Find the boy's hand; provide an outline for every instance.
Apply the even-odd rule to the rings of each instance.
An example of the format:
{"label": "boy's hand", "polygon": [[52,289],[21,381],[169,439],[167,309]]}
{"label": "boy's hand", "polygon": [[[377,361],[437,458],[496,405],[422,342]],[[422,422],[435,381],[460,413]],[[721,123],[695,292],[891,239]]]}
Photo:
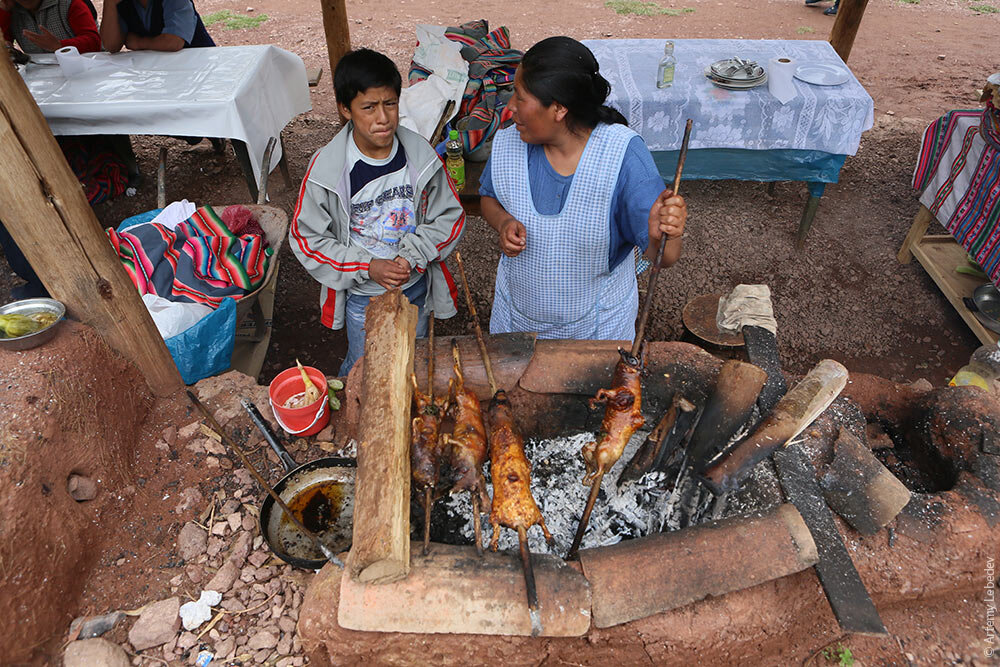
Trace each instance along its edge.
{"label": "boy's hand", "polygon": [[[369,262],[369,275],[378,284],[387,289],[399,288],[406,283],[410,276],[410,272],[409,268],[404,268],[402,264],[396,260],[374,259]],[[406,259],[401,261],[406,263]]]}
{"label": "boy's hand", "polygon": [[511,216],[501,228],[499,234],[499,242],[502,252],[509,257],[515,257],[526,248],[526,229],[523,224]]}
{"label": "boy's hand", "polygon": [[684,233],[687,215],[686,203],[682,197],[673,194],[672,190],[664,190],[651,207],[649,215],[649,233],[650,241],[655,241],[666,235],[668,240],[678,238]]}
{"label": "boy's hand", "polygon": [[61,41],[50,31],[45,26],[40,26],[40,32],[36,33],[28,30],[23,30],[23,35],[37,46],[50,52],[55,52],[61,48]]}

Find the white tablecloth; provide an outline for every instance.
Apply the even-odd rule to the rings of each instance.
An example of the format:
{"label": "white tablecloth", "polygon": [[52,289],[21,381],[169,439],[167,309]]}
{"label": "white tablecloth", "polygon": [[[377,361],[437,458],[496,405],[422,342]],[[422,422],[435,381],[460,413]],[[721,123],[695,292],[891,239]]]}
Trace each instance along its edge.
{"label": "white tablecloth", "polygon": [[801,149],[851,155],[856,154],[862,133],[873,126],[873,101],[852,73],[846,83],[835,86],[816,86],[794,79],[799,96],[784,106],[768,92],[766,84],[747,91],[727,91],[711,84],[703,72],[714,61],[735,56],[756,61],[765,66],[771,57],[790,57],[799,64],[828,63],[847,68],[828,42],[815,40],[718,40],[702,39],[674,40],[677,63],[673,86],[658,90],[655,85],[658,64],[663,55],[663,40],[638,40],[590,40],[583,42],[592,50],[612,88],[608,103],[623,113],[632,129],[640,133],[652,151],[679,150],[686,118],[694,119],[690,148]]}
{"label": "white tablecloth", "polygon": [[[304,63],[297,55],[275,47],[267,45],[185,49],[172,53],[144,51],[116,54],[111,57],[112,66],[97,68],[67,80],[57,66],[30,65],[20,71],[55,135],[114,134],[217,137],[241,140],[248,145],[255,176],[258,180],[261,162],[268,138],[277,136],[293,117],[312,108]],[[273,153],[270,168],[276,166],[280,158],[280,146]]]}

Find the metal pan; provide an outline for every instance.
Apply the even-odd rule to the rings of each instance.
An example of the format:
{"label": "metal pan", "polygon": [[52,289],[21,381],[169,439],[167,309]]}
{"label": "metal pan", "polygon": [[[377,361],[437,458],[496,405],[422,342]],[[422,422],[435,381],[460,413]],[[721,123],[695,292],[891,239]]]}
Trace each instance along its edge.
{"label": "metal pan", "polygon": [[[347,458],[329,457],[298,465],[280,443],[270,427],[251,402],[244,400],[243,405],[285,468],[286,473],[273,489],[308,529],[316,532],[321,541],[335,553],[340,553],[349,549],[352,541],[354,489],[356,460]],[[260,508],[259,523],[261,534],[270,548],[278,557],[294,566],[314,570],[323,566],[328,560],[316,547],[312,540],[296,527],[280,508],[276,508],[273,498],[267,495]]]}
{"label": "metal pan", "polygon": [[966,306],[984,326],[995,332],[1000,333],[1000,291],[990,282],[982,284],[974,291],[972,297],[963,299]]}

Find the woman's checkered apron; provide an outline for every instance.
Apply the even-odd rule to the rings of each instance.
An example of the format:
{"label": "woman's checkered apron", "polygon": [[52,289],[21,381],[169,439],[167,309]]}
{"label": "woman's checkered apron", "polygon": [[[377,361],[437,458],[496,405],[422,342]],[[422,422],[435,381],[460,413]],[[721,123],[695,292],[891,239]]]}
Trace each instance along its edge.
{"label": "woman's checkered apron", "polygon": [[528,178],[527,147],[513,127],[497,132],[492,149],[492,179],[499,201],[510,214],[524,225],[527,231],[526,248],[516,257],[502,256],[498,268],[490,327],[491,333],[523,331],[537,332],[540,338],[633,340],[638,303],[634,256],[631,252],[615,269],[609,272],[609,212],[621,165],[629,142],[636,134],[624,126],[599,124],[594,130],[580,159],[562,211],[555,215],[541,215],[534,207]]}

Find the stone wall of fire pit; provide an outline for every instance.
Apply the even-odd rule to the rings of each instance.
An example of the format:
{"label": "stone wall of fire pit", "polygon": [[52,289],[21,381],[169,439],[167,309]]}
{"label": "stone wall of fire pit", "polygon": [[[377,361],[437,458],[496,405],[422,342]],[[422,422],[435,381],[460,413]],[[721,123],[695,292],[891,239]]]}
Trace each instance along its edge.
{"label": "stone wall of fire pit", "polygon": [[[845,428],[858,437],[912,491],[912,499],[884,531],[864,537],[838,518],[837,525],[854,562],[877,607],[891,607],[915,599],[975,589],[987,555],[995,555],[1000,544],[1000,457],[996,454],[1000,424],[1000,401],[976,388],[932,388],[929,384],[901,385],[873,376],[853,372],[841,397],[796,442],[819,470],[831,460],[837,434]],[[572,663],[596,664],[606,659],[625,664],[695,658],[737,660],[746,655],[782,655],[782,635],[797,627],[836,625],[815,573],[811,569],[602,630],[592,626],[584,637],[537,639],[481,635],[437,635],[433,641],[435,664],[466,664],[469,655],[516,664],[536,663],[540,655]],[[596,427],[598,418],[588,412],[585,399],[608,381],[617,358],[614,344],[538,341],[512,391],[519,419],[527,436],[546,436]],[[415,655],[429,656],[427,634],[362,632],[342,629],[337,621],[341,572],[328,564],[310,587],[299,624],[302,640],[318,664],[368,659],[388,664],[405,664]],[[675,390],[702,401],[711,393],[721,361],[696,347],[682,343],[653,343],[647,351],[647,374],[644,380],[644,412],[648,421],[657,418]],[[624,576],[651,581],[676,575],[669,562],[647,564],[647,571],[633,572],[628,561],[616,564]],[[754,557],[754,545],[746,544],[727,552],[706,554],[706,568]],[[338,436],[350,438],[352,413],[363,408],[357,393],[359,374],[348,381],[348,413]],[[472,377],[472,384],[485,390],[485,379]],[[408,611],[419,618],[422,609],[417,605]],[[596,608],[601,590],[591,589]]]}

